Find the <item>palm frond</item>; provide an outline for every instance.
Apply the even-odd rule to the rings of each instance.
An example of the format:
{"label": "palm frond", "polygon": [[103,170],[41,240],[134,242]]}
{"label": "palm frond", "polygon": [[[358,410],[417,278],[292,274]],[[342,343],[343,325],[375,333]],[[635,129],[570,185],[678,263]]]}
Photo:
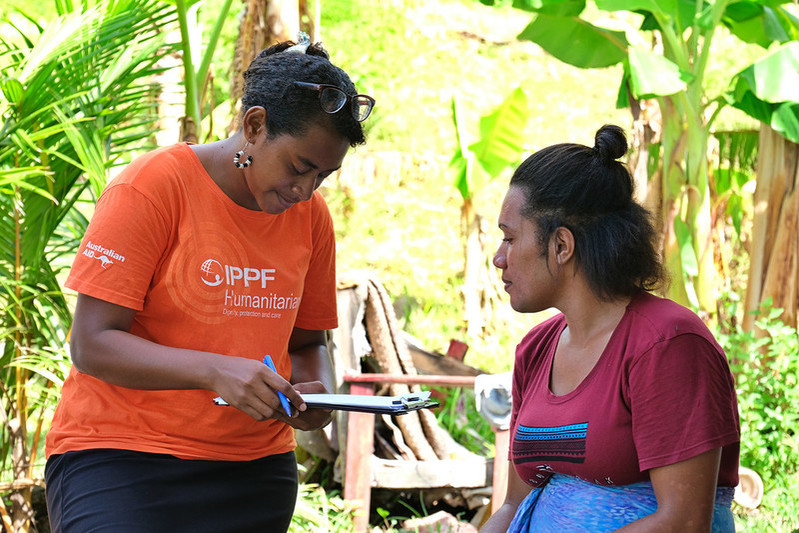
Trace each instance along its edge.
{"label": "palm frond", "polygon": [[[73,10],[69,0],[63,0],[58,11],[63,14],[45,26],[9,25],[15,35],[0,35],[0,233],[0,393],[3,397],[0,421],[46,412],[42,407],[53,400],[51,383],[61,384],[68,362],[65,347],[71,321],[70,310],[58,281],[75,253],[88,222],[79,207],[99,194],[116,159],[150,135],[154,118],[153,105],[158,88],[153,75],[163,70],[157,62],[174,48],[163,40],[162,30],[175,16],[169,5],[157,0],[116,0]],[[28,446],[27,440],[1,423],[0,428],[0,464],[5,470],[11,448]]]}

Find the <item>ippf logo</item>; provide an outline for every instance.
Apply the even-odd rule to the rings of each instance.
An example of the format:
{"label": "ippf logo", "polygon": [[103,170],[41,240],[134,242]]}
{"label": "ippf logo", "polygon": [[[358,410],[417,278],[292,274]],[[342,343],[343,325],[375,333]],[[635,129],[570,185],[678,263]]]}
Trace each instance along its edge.
{"label": "ippf logo", "polygon": [[207,259],[202,264],[200,268],[201,272],[201,279],[207,286],[212,287],[218,286],[224,283],[229,286],[235,286],[241,283],[244,287],[248,287],[252,284],[260,284],[261,288],[266,288],[267,281],[274,281],[274,277],[275,269],[256,268],[225,265],[214,259]]}
{"label": "ippf logo", "polygon": [[201,264],[201,271],[202,281],[207,285],[212,287],[220,285],[223,282],[224,268],[219,262],[213,259],[208,259]]}

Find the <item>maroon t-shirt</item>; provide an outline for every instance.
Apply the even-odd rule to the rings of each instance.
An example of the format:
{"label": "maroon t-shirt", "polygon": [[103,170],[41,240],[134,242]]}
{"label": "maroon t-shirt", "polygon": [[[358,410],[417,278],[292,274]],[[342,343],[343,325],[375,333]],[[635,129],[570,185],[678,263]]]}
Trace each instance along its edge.
{"label": "maroon t-shirt", "polygon": [[602,485],[624,485],[649,480],[648,469],[677,463],[718,447],[723,447],[717,486],[737,486],[740,428],[734,383],[725,354],[707,328],[693,312],[671,301],[646,293],[634,297],[595,366],[574,391],[558,397],[550,391],[549,382],[553,358],[559,337],[566,325],[564,315],[558,315],[532,329],[518,345],[513,376],[512,440],[509,456],[522,480],[539,487],[553,472],[573,476]]}

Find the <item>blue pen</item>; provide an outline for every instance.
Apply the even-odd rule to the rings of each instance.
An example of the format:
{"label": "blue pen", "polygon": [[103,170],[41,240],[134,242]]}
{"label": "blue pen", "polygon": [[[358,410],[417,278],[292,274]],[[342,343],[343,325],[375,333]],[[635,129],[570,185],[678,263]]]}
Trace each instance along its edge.
{"label": "blue pen", "polygon": [[[277,391],[278,396],[287,416],[291,417],[291,411],[289,402],[285,395],[281,392]],[[270,355],[266,354],[263,359],[263,363],[267,365],[273,372],[278,373]]]}

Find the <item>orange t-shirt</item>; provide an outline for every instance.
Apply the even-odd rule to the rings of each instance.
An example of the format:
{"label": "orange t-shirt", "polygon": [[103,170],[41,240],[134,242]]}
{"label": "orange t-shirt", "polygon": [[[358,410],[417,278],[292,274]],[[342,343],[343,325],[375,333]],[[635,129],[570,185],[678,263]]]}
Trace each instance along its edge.
{"label": "orange t-shirt", "polygon": [[[138,311],[129,332],[162,345],[259,359],[270,353],[280,374],[287,379],[292,375],[287,343],[294,326],[315,331],[337,327],[335,288],[335,244],[331,216],[319,192],[309,199],[276,216],[238,206],[215,184],[187,143],[159,149],[135,160],[103,191],[65,286],[87,295]],[[258,422],[237,409],[214,405],[215,392],[206,390],[133,390],[107,383],[72,369],[68,377],[47,438],[47,455],[94,448],[114,448],[166,454],[193,459],[249,460],[292,450],[295,445],[292,428],[278,421]]]}

